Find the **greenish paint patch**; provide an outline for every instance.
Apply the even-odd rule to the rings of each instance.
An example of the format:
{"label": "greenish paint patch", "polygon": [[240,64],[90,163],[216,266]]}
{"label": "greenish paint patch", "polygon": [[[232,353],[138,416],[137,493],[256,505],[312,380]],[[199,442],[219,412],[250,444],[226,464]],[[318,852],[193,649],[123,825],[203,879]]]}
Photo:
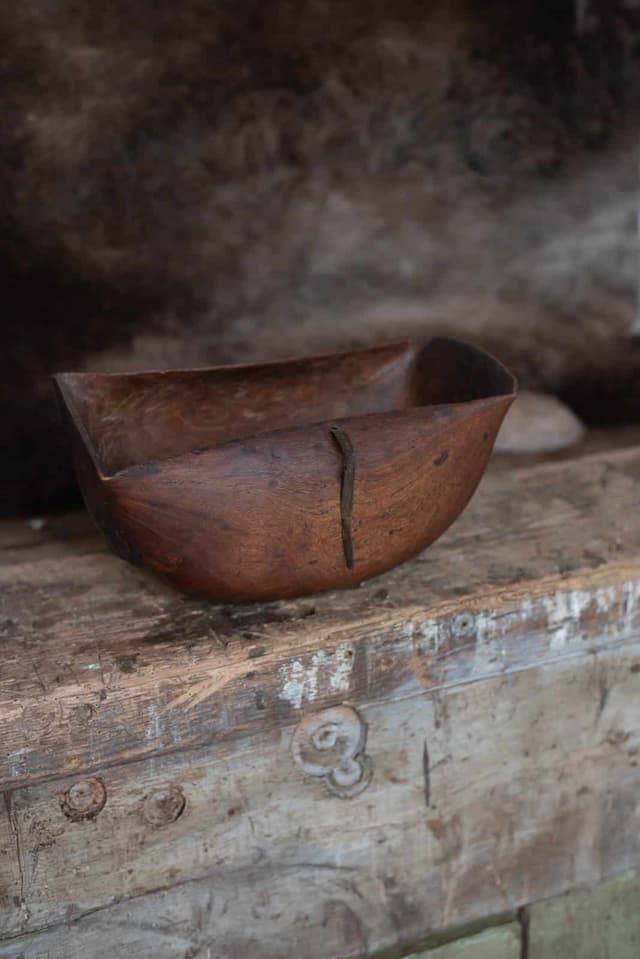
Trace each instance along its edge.
{"label": "greenish paint patch", "polygon": [[406,959],[520,959],[521,953],[521,926],[517,923],[512,923],[506,926],[490,928],[476,935],[454,941],[425,952],[414,954]]}
{"label": "greenish paint patch", "polygon": [[640,955],[640,876],[627,876],[620,879],[592,889],[572,893],[532,905],[529,910],[529,944],[528,959],[566,959],[571,956],[587,959],[637,959]]}

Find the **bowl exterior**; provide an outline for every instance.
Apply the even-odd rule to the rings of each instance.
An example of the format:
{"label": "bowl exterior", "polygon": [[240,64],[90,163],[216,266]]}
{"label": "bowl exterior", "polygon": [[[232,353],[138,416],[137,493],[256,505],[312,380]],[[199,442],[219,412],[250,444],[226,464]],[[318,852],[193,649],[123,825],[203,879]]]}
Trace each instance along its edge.
{"label": "bowl exterior", "polygon": [[[371,415],[270,433],[129,470],[98,482],[81,477],[87,504],[119,554],[147,565],[183,591],[221,601],[249,601],[285,598],[357,584],[396,565],[434,542],[463,510],[483,474],[500,425],[514,396],[504,395],[470,402]],[[345,449],[336,441],[335,424],[352,448],[353,494],[349,525],[354,561],[349,565],[344,536],[344,507]],[[94,503],[100,507],[100,517],[95,515]]]}

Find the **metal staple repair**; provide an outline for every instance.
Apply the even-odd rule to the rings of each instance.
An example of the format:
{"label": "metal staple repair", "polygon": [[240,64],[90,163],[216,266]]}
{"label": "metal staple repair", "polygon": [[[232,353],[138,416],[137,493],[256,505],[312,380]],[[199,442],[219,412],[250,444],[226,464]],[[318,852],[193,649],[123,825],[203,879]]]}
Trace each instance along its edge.
{"label": "metal staple repair", "polygon": [[352,519],[355,478],[355,453],[350,437],[341,427],[335,425],[330,428],[330,432],[341,452],[343,464],[342,469],[340,505],[342,538],[345,563],[348,569],[354,569],[354,555],[352,533]]}

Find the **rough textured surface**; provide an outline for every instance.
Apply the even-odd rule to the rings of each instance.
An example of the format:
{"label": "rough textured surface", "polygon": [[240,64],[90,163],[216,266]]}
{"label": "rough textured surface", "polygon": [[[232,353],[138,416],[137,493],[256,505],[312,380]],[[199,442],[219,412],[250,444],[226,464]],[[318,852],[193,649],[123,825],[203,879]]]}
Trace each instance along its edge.
{"label": "rough textured surface", "polygon": [[631,323],[636,277],[637,124],[640,10],[630,0],[491,0],[438,0],[427,5],[411,0],[347,0],[337,8],[323,0],[201,3],[137,2],[105,0],[89,6],[28,0],[0,16],[3,56],[0,184],[5,210],[0,239],[4,305],[2,403],[5,414],[0,479],[1,511],[69,501],[71,473],[56,424],[47,376],[53,369],[168,367],[277,355],[384,339],[409,330],[420,339],[441,328],[491,343],[528,385],[561,391],[586,414],[638,418],[636,363],[619,344]]}
{"label": "rough textured surface", "polygon": [[572,954],[583,959],[636,959],[640,952],[640,878],[631,876],[598,888],[579,891],[556,899],[534,904],[529,911],[529,959],[564,959]]}
{"label": "rough textured surface", "polygon": [[639,825],[640,537],[637,515],[640,450],[632,447],[517,471],[490,471],[469,510],[436,548],[364,588],[287,603],[239,607],[186,602],[106,553],[83,520],[1,524],[0,564],[4,666],[0,686],[4,803],[0,824],[0,921],[6,941],[0,948],[1,959],[74,959],[85,953],[158,959],[206,955],[281,957],[283,942],[312,959],[405,948],[451,927],[503,914],[509,922],[522,905],[640,867]]}
{"label": "rough textured surface", "polygon": [[158,583],[156,579],[112,556],[86,519],[53,521],[36,530],[23,521],[5,522],[0,529],[0,592],[4,666],[0,676],[0,783],[8,787],[196,745],[222,737],[220,745],[255,728],[293,723],[307,705],[320,708],[353,696],[357,701],[408,694],[424,688],[497,674],[579,652],[587,641],[596,648],[634,636],[640,620],[638,601],[640,530],[637,507],[640,451],[633,447],[539,467],[488,474],[467,510],[440,541],[416,559],[354,591],[328,593],[313,599],[240,607],[188,601]]}
{"label": "rough textured surface", "polygon": [[[11,815],[0,820],[3,849],[1,883],[8,899],[0,914],[5,937],[76,919],[66,945],[89,943],[99,928],[110,931],[105,946],[128,947],[143,959],[164,955],[146,931],[152,927],[167,947],[181,937],[184,950],[209,947],[214,955],[276,956],[284,943],[312,959],[334,955],[357,956],[410,943],[453,926],[514,910],[526,902],[604,880],[640,864],[640,821],[637,699],[640,692],[640,643],[596,653],[585,652],[557,663],[386,702],[357,703],[368,732],[364,749],[374,772],[362,791],[342,799],[295,757],[291,728],[256,730],[226,755],[216,745],[107,770],[102,777],[108,798],[103,810],[89,822],[70,821],[59,808],[68,780],[12,792]],[[159,826],[142,815],[147,796],[170,784],[183,790],[186,805],[179,818]],[[51,956],[56,939],[63,944],[66,927],[51,934]]]}

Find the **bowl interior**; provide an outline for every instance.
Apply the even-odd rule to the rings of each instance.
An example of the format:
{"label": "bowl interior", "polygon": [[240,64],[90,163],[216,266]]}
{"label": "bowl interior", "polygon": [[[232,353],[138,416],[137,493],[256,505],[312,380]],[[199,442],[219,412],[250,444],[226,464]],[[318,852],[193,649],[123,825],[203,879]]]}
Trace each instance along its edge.
{"label": "bowl interior", "polygon": [[447,340],[435,340],[422,349],[403,343],[334,355],[256,365],[127,374],[61,374],[55,379],[64,401],[102,475],[109,476],[133,466],[153,462],[264,432],[372,413],[381,413],[409,407],[461,402],[514,391],[514,379],[495,359],[466,344]]}

